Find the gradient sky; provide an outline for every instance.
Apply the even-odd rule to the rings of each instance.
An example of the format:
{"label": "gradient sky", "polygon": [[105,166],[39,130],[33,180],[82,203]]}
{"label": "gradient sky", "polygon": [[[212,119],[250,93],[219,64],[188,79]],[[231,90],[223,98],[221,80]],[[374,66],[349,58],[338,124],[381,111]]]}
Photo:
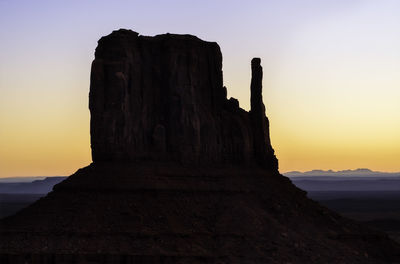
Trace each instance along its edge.
{"label": "gradient sky", "polygon": [[190,33],[206,40],[219,42],[223,53],[224,82],[228,89],[228,95],[239,99],[242,108],[249,110],[250,61],[253,56],[261,57],[264,70],[264,100],[271,125],[271,139],[280,163],[280,171],[323,169],[352,169],[362,167],[384,171],[400,171],[400,0],[333,0],[225,1],[221,0],[185,1],[172,0],[168,1],[39,1],[0,0],[0,177],[41,175],[45,176],[68,175],[91,162],[90,150],[88,98],[90,66],[98,39],[116,29],[128,28],[145,35],[167,33]]}

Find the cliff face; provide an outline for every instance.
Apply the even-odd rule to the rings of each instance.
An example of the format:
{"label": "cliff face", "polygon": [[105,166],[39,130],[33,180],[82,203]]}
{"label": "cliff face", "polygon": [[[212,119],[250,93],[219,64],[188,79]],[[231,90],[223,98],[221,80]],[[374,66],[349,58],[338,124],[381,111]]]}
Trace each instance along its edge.
{"label": "cliff face", "polygon": [[261,94],[262,69],[260,65],[260,59],[254,59],[252,63],[253,77],[251,88],[251,114],[240,108],[237,99],[226,99],[227,91],[223,86],[222,67],[222,57],[219,46],[215,43],[203,41],[194,36],[166,34],[153,37],[140,36],[135,32],[128,30],[120,30],[100,39],[92,66],[90,91],[91,133],[92,158],[94,162],[109,161],[132,161],[141,160],[174,161],[189,164],[215,164],[238,163],[251,164],[256,163],[266,168],[277,169],[277,161],[270,143],[268,121],[266,116]]}

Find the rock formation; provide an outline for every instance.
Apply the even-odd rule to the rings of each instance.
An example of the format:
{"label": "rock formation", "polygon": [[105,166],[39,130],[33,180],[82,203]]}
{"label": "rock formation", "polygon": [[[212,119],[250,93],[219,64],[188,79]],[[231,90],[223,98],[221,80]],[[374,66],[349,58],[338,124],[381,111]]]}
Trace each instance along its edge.
{"label": "rock formation", "polygon": [[252,97],[251,114],[239,108],[237,99],[226,100],[227,91],[223,85],[222,66],[222,57],[219,47],[216,43],[202,41],[196,37],[187,35],[183,36],[170,34],[146,37],[129,30],[120,30],[100,40],[92,66],[90,93],[91,129],[91,141],[93,161],[135,161],[140,160],[173,161],[185,164],[230,164],[235,163],[248,164],[257,163],[272,170],[277,170],[277,161],[270,143],[267,120],[261,94],[262,71],[259,59],[252,59],[253,78],[251,88]]}
{"label": "rock formation", "polygon": [[277,168],[277,160],[272,160],[268,158],[274,151],[271,146],[269,132],[269,121],[265,114],[265,107],[263,103],[262,96],[262,79],[263,75],[262,68],[260,64],[261,60],[258,58],[253,58],[251,62],[252,73],[251,86],[251,110],[250,114],[251,120],[251,126],[253,130],[253,134],[254,138],[253,142],[255,159],[256,158],[260,164],[264,164],[266,162],[272,163],[274,168]]}
{"label": "rock formation", "polygon": [[287,178],[280,175],[269,137],[269,126],[262,100],[262,70],[259,59],[252,59],[251,111],[247,112],[240,108],[237,99],[226,99],[226,91],[222,82],[222,58],[218,45],[200,40],[194,36],[169,34],[146,38],[128,30],[119,30],[99,40],[92,67],[90,94],[91,130],[93,163],[54,186],[53,191],[43,198],[14,215],[0,220],[0,264],[27,263],[361,263],[384,263],[400,261],[400,246],[380,232],[370,230],[352,221],[348,220],[308,199],[305,192],[295,187]]}

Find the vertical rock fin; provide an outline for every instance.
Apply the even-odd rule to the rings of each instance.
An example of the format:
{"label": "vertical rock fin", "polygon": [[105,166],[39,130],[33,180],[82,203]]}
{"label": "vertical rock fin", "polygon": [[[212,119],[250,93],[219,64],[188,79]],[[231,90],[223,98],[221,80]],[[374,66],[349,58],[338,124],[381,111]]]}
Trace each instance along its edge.
{"label": "vertical rock fin", "polygon": [[263,72],[260,58],[253,58],[251,61],[252,76],[251,81],[251,108],[250,115],[253,133],[253,139],[254,155],[255,159],[261,166],[273,169],[278,169],[278,163],[271,145],[269,131],[269,121],[265,114],[265,107],[263,102],[262,93],[262,84]]}

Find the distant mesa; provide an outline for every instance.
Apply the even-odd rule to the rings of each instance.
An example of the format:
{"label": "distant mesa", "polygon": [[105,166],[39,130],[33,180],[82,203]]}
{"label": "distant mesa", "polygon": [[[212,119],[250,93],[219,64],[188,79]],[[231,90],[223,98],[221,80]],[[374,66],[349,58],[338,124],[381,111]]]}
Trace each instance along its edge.
{"label": "distant mesa", "polygon": [[34,176],[30,177],[19,176],[15,177],[12,177],[0,178],[0,183],[15,183],[32,182],[36,180],[42,180],[46,178],[46,176]]}
{"label": "distant mesa", "polygon": [[[45,194],[51,191],[54,185],[66,179],[66,177],[62,177],[58,176],[59,177],[47,177],[43,179],[40,177],[35,178],[31,177],[30,178],[27,177],[22,179],[14,178],[10,178],[3,182],[0,181],[0,194]],[[31,181],[28,181],[29,178]]]}
{"label": "distant mesa", "polygon": [[339,177],[400,177],[400,172],[387,172],[373,171],[369,169],[365,168],[358,168],[360,169],[348,170],[342,170],[338,171],[328,170],[315,170],[303,172],[298,171],[294,171],[283,173],[285,176],[290,177],[313,177],[311,176],[318,177],[326,176]]}

